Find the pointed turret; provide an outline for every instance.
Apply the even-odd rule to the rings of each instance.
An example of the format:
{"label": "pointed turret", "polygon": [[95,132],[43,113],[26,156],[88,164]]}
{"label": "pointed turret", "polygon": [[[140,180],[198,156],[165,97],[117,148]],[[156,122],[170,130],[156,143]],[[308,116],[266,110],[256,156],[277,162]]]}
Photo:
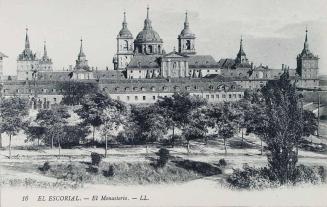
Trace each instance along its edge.
{"label": "pointed turret", "polygon": [[240,43],[240,47],[238,52],[237,55],[235,62],[237,66],[235,67],[250,67],[250,63],[249,65],[248,60],[244,51],[243,46],[243,39],[241,35]]}
{"label": "pointed turret", "polygon": [[80,47],[80,51],[78,57],[85,57],[85,55],[83,51],[83,40],[81,37],[80,43],[81,41]]}
{"label": "pointed turret", "polygon": [[43,59],[48,59],[47,51],[46,46],[46,41],[44,41],[44,50]]}
{"label": "pointed turret", "polygon": [[188,17],[188,13],[186,10],[185,14],[184,27],[179,36],[178,37],[178,52],[182,54],[188,55],[192,55],[196,54],[194,43],[195,37],[196,39],[195,35],[190,29]]}
{"label": "pointed turret", "polygon": [[303,55],[312,55],[312,54],[309,49],[308,36],[308,31],[306,27],[306,29],[305,33],[306,31],[304,45],[303,49],[301,53]]}
{"label": "pointed turret", "polygon": [[30,48],[30,43],[28,33],[28,28],[26,28],[25,41],[25,46],[23,51],[18,57],[18,61],[32,61],[36,60],[36,54],[33,54],[32,50]]}
{"label": "pointed turret", "polygon": [[25,43],[25,49],[30,49],[30,44],[28,34],[28,28],[26,28],[26,32]]}
{"label": "pointed turret", "polygon": [[126,16],[126,12],[124,12],[123,15],[122,29],[120,31],[118,35],[118,38],[133,38],[132,34],[129,30],[127,26]]}
{"label": "pointed turret", "polygon": [[80,50],[78,56],[77,60],[76,61],[75,69],[79,69],[90,70],[90,67],[88,65],[88,61],[86,59],[86,55],[84,54],[83,47],[83,39],[81,38]]}

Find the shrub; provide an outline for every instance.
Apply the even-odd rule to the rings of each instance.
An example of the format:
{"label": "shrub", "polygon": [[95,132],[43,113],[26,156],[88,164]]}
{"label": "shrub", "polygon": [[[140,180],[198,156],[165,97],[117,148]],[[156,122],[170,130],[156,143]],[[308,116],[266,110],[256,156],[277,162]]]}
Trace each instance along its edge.
{"label": "shrub", "polygon": [[267,168],[256,168],[250,167],[246,164],[245,164],[242,169],[234,169],[233,173],[227,178],[227,181],[230,185],[230,187],[244,189],[259,189],[266,188],[275,187],[279,185],[279,183],[275,178],[270,172],[271,171]]}
{"label": "shrub", "polygon": [[212,165],[208,163],[198,161],[188,160],[182,160],[180,161],[175,161],[176,165],[177,166],[185,169],[194,171],[201,174],[205,176],[210,176],[220,174],[222,173],[222,171],[219,167]]}
{"label": "shrub", "polygon": [[221,167],[226,167],[227,165],[227,163],[224,158],[223,158],[219,160],[218,165]]}
{"label": "shrub", "polygon": [[91,155],[91,161],[92,165],[96,166],[100,166],[99,165],[102,159],[102,156],[99,154],[95,152],[92,152]]}
{"label": "shrub", "polygon": [[293,176],[293,181],[295,184],[298,183],[309,183],[316,184],[325,182],[326,178],[326,171],[324,167],[323,166],[315,167],[317,166],[311,167],[307,166],[300,164],[302,165],[297,166],[295,170],[295,172]]}
{"label": "shrub", "polygon": [[51,167],[48,161],[46,161],[41,168],[40,166],[39,169],[39,170],[43,172],[45,172],[49,171]]}
{"label": "shrub", "polygon": [[89,165],[89,167],[87,169],[88,172],[92,173],[97,174],[99,170],[99,167],[94,165]]}
{"label": "shrub", "polygon": [[169,159],[169,150],[165,149],[166,148],[162,148],[156,153],[159,157],[159,159],[157,161],[157,166],[160,167],[164,167],[167,163]]}
{"label": "shrub", "polygon": [[114,170],[113,164],[112,166],[111,164],[108,168],[108,170],[104,170],[103,173],[104,176],[107,177],[113,177],[115,175]]}

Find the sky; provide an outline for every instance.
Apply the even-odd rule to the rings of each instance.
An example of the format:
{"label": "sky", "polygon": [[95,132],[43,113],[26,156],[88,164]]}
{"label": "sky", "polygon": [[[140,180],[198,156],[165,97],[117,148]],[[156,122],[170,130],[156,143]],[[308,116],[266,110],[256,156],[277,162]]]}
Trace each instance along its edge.
{"label": "sky", "polygon": [[117,35],[122,26],[123,12],[126,11],[128,26],[134,37],[142,30],[146,13],[146,8],[149,4],[153,29],[157,31],[164,42],[164,48],[167,53],[177,46],[177,38],[183,27],[186,9],[188,12],[190,27],[196,37],[196,46],[197,54],[212,55],[217,62],[220,58],[235,58],[239,48],[240,36],[243,36],[244,49],[248,59],[256,65],[267,65],[271,68],[281,68],[282,63],[288,65],[292,68],[296,68],[296,56],[302,51],[306,26],[308,29],[309,47],[312,52],[320,57],[320,74],[327,74],[327,1],[322,0],[182,0],[91,0],[0,0],[0,51],[8,56],[4,63],[4,74],[16,75],[16,62],[18,54],[24,49],[25,30],[27,26],[32,50],[40,57],[43,52],[43,44],[46,40],[49,57],[53,60],[55,70],[60,70],[74,64],[78,54],[81,36],[83,40],[84,50],[90,65],[100,69],[113,68],[112,59],[117,47],[116,40]]}

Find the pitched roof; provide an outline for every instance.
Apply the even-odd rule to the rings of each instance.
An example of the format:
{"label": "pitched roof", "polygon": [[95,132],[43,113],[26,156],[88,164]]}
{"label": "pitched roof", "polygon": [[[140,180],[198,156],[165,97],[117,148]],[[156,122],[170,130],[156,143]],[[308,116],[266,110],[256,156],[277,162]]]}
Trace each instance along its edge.
{"label": "pitched roof", "polygon": [[224,59],[220,59],[217,64],[219,66],[217,67],[224,68],[232,68],[233,65],[235,65],[235,61],[234,59],[226,58]]}
{"label": "pitched roof", "polygon": [[210,55],[193,55],[195,56],[190,56],[188,60],[189,68],[208,68],[217,67],[217,64],[214,58]]}
{"label": "pitched roof", "polygon": [[159,63],[160,55],[138,55],[134,56],[128,65],[127,68],[158,68],[160,67]]}

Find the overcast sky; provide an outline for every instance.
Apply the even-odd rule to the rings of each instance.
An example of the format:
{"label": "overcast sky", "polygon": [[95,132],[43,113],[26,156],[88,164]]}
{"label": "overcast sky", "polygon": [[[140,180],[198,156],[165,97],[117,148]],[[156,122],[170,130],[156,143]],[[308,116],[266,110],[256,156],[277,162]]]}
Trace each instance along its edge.
{"label": "overcast sky", "polygon": [[271,68],[281,68],[281,64],[287,64],[293,69],[296,65],[296,55],[302,51],[306,25],[308,25],[310,50],[320,56],[320,74],[327,74],[327,1],[321,0],[221,0],[116,0],[0,0],[0,51],[10,57],[4,61],[4,70],[5,74],[16,74],[16,58],[24,47],[25,31],[26,25],[29,29],[29,35],[32,50],[41,56],[43,52],[43,41],[47,41],[48,54],[53,60],[55,69],[60,70],[74,64],[78,53],[81,35],[84,40],[84,50],[90,65],[104,70],[106,66],[113,69],[112,58],[116,50],[116,37],[120,29],[124,10],[127,12],[127,18],[128,26],[134,37],[142,30],[146,12],[146,6],[150,5],[150,16],[153,28],[157,31],[164,42],[164,49],[170,53],[177,44],[177,37],[183,27],[185,11],[188,10],[191,30],[196,34],[196,48],[198,54],[212,55],[217,61],[221,58],[235,58],[239,48],[239,41],[241,34],[244,39],[244,48],[248,58],[256,65],[262,64],[267,65]]}

